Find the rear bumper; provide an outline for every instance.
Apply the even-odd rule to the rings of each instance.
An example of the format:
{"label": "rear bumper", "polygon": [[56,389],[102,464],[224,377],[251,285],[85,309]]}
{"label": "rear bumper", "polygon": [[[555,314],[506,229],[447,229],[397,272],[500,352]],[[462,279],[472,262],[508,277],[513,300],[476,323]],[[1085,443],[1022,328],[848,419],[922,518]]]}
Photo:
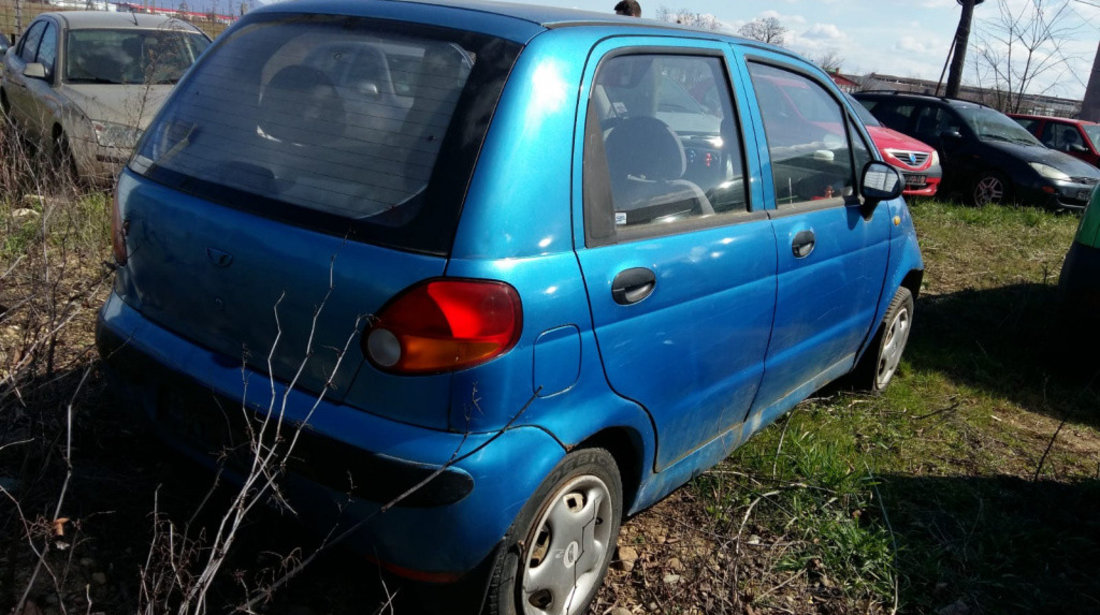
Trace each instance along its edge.
{"label": "rear bumper", "polygon": [[[498,433],[465,434],[431,430],[386,419],[294,389],[242,368],[241,361],[203,349],[152,323],[113,294],[101,311],[97,327],[97,344],[114,387],[130,407],[140,412],[167,443],[208,465],[225,464],[229,476],[239,479],[242,456],[248,456],[247,440],[240,440],[246,419],[265,416],[269,407],[284,414],[283,434],[290,436],[304,422],[283,489],[306,521],[322,530],[356,527],[349,540],[351,546],[396,574],[423,581],[455,582],[487,560],[522,506],[565,452],[555,439],[539,428],[517,427]],[[385,511],[383,505],[406,493],[407,497]]]}

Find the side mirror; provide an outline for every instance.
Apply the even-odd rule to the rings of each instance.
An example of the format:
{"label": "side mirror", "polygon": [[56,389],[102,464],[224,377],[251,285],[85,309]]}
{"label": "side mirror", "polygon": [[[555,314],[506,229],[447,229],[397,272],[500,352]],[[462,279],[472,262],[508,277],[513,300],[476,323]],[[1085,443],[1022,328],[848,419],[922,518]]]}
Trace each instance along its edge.
{"label": "side mirror", "polygon": [[1088,152],[1088,149],[1083,145],[1079,143],[1075,143],[1068,145],[1067,152],[1074,153],[1082,154]]}
{"label": "side mirror", "polygon": [[35,62],[27,64],[23,72],[24,77],[39,79],[47,79],[47,73],[43,64]]}
{"label": "side mirror", "polygon": [[940,135],[941,139],[946,140],[958,141],[963,138],[961,133],[956,129],[952,129],[944,131]]}
{"label": "side mirror", "polygon": [[863,168],[860,190],[863,202],[860,208],[861,213],[865,219],[870,219],[876,206],[882,201],[895,199],[902,194],[903,184],[900,174],[895,168],[885,163],[877,161],[870,161]]}

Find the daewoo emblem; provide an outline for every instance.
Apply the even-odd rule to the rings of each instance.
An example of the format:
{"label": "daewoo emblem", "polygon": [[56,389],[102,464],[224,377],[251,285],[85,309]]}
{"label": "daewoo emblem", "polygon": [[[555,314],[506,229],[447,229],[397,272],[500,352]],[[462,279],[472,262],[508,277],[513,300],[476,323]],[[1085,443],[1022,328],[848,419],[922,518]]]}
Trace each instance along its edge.
{"label": "daewoo emblem", "polygon": [[226,252],[208,247],[206,251],[208,258],[213,265],[224,268],[232,264],[233,260],[233,256]]}
{"label": "daewoo emblem", "polygon": [[916,156],[911,151],[908,155],[908,160],[910,165],[915,165],[916,163]]}

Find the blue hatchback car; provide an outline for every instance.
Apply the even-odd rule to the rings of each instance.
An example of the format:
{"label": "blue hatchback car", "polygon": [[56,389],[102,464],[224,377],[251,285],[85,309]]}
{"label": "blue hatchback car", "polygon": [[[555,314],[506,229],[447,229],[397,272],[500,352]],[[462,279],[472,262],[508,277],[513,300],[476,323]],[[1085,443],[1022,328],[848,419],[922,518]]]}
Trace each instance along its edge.
{"label": "blue hatchback car", "polygon": [[[848,373],[872,391],[884,388],[894,374],[908,337],[923,266],[900,178],[878,155],[854,111],[826,74],[791,52],[750,41],[614,15],[490,3],[303,0],[256,9],[218,39],[184,78],[148,129],[119,181],[114,216],[115,286],[99,317],[98,344],[117,388],[169,442],[198,457],[218,456],[234,468],[233,449],[272,408],[285,423],[301,428],[286,474],[287,492],[316,523],[353,522],[355,546],[392,572],[421,581],[480,585],[491,613],[579,613],[590,603],[614,554],[620,522],[699,474],[821,386]],[[797,83],[813,122],[758,104],[758,84]]]}

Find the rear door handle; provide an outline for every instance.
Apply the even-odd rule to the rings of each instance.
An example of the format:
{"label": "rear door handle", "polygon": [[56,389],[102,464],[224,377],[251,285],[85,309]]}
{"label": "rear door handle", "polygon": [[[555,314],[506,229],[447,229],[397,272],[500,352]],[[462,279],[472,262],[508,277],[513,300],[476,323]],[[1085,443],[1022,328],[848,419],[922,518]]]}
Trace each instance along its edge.
{"label": "rear door handle", "polygon": [[809,256],[812,252],[815,246],[815,233],[811,230],[803,230],[796,234],[792,242],[792,251],[795,257],[800,259]]}
{"label": "rear door handle", "polygon": [[612,283],[612,297],[617,304],[628,305],[640,302],[649,296],[655,288],[656,278],[654,272],[644,267],[635,267],[623,271],[616,275]]}

